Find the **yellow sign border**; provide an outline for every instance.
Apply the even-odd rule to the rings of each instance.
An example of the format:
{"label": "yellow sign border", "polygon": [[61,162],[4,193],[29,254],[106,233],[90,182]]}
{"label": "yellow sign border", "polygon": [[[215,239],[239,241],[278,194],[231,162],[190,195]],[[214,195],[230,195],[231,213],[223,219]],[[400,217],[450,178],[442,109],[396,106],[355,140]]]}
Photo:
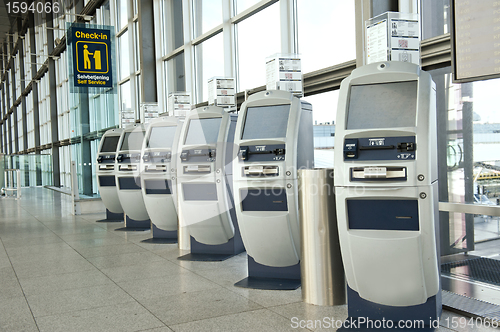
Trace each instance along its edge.
{"label": "yellow sign border", "polygon": [[[75,45],[77,68],[78,73],[85,73],[102,74],[106,74],[110,71],[109,70],[108,51],[107,44],[103,42],[83,41],[77,41]],[[106,60],[107,70],[106,72],[102,72],[84,71],[80,71],[79,69],[78,50],[78,43],[87,43],[104,44],[106,48]]]}

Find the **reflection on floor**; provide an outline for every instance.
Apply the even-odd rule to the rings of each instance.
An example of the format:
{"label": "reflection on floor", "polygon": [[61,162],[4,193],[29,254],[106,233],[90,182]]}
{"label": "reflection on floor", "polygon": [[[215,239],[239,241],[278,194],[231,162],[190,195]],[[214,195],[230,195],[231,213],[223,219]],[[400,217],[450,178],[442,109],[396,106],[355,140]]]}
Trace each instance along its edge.
{"label": "reflection on floor", "polygon": [[[149,331],[153,332],[180,331],[309,331],[336,330],[325,325],[301,329],[296,327],[298,323],[324,319],[343,320],[347,315],[346,306],[322,307],[306,304],[301,301],[301,291],[264,291],[236,288],[232,284],[247,275],[245,253],[223,262],[194,262],[180,261],[176,258],[185,253],[177,249],[176,245],[140,243],[151,236],[149,232],[114,232],[115,228],[122,227],[120,223],[96,223],[104,214],[70,216],[71,203],[68,196],[42,188],[24,189],[22,200],[0,199],[0,331],[65,331]],[[445,311],[438,331],[478,331],[477,326],[451,327],[461,316]]]}

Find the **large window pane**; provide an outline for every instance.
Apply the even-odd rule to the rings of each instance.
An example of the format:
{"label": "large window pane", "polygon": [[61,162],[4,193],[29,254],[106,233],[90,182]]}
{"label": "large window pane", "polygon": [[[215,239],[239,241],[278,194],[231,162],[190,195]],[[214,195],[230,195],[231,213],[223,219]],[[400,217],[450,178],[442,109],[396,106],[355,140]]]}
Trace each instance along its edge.
{"label": "large window pane", "polygon": [[313,6],[311,1],[303,0],[298,0],[298,35],[299,51],[302,61],[302,72],[306,73],[326,67],[351,60],[356,59],[355,14],[355,6],[354,1],[345,1],[315,0]]}
{"label": "large window pane", "polygon": [[194,37],[198,37],[200,35],[221,24],[222,24],[222,0],[213,0],[209,1],[203,0],[193,0],[194,16]]}
{"label": "large window pane", "polygon": [[252,6],[259,2],[261,0],[236,0],[236,14],[238,14]]}
{"label": "large window pane", "polygon": [[139,25],[136,21],[133,26],[134,32],[134,41],[135,45],[134,49],[135,67],[135,71],[141,70],[140,69],[140,54],[139,31]]}
{"label": "large window pane", "polygon": [[164,43],[165,45],[164,54],[167,54],[171,52],[184,44],[183,21],[183,7],[182,5],[183,1],[169,1],[165,0],[164,5],[165,14],[164,15],[165,18],[163,27]]}
{"label": "large window pane", "polygon": [[438,0],[428,1],[420,0],[421,25],[422,27],[422,38],[423,40],[444,34],[450,32],[450,0]]}
{"label": "large window pane", "polygon": [[201,75],[200,85],[202,86],[197,88],[202,91],[202,99],[196,102],[208,101],[208,80],[215,76],[224,76],[224,67],[223,44],[223,38],[222,34],[219,34],[196,46],[196,51],[197,63],[201,63],[201,67],[197,75]]}
{"label": "large window pane", "polygon": [[165,77],[168,77],[170,67],[173,71],[173,78],[172,85],[168,87],[168,91],[167,96],[171,92],[181,91],[185,91],[186,87],[185,80],[184,55],[183,52],[172,59],[168,61],[168,64],[165,69],[166,70]]}
{"label": "large window pane", "polygon": [[318,168],[333,168],[334,160],[334,136],[335,128],[334,123],[336,116],[338,97],[338,90],[305,97],[302,99],[310,103],[311,103],[313,112],[314,134],[314,166]]}
{"label": "large window pane", "polygon": [[102,5],[101,8],[102,18],[104,26],[105,25],[111,25],[110,5],[109,2],[109,1],[108,1]]}
{"label": "large window pane", "polygon": [[128,31],[124,31],[126,32],[118,38],[118,47],[119,51],[118,55],[119,61],[119,79],[122,80],[130,75],[130,59],[129,46]]}
{"label": "large window pane", "polygon": [[128,81],[120,85],[120,110],[131,110],[132,108],[131,94],[130,87],[130,81]]}
{"label": "large window pane", "polygon": [[[491,205],[499,205],[500,199],[500,114],[496,105],[500,105],[500,96],[497,91],[500,91],[500,78],[495,80],[481,81],[472,83],[473,89],[472,103],[473,135],[474,149],[473,153],[474,169],[474,179],[477,179],[473,189],[474,195],[474,203],[486,206]],[[475,242],[493,239],[500,239],[500,221],[498,217],[479,215],[474,218],[474,222],[475,228],[474,232]],[[500,253],[500,249],[496,252]]]}
{"label": "large window pane", "polygon": [[279,3],[276,3],[267,8],[237,24],[238,52],[238,91],[243,91],[247,89],[258,87],[266,84],[265,69],[265,61],[267,57],[280,52],[281,48],[280,27]]}
{"label": "large window pane", "polygon": [[119,29],[117,30],[120,30],[128,24],[128,9],[127,4],[129,0],[119,0],[118,5],[118,17]]}

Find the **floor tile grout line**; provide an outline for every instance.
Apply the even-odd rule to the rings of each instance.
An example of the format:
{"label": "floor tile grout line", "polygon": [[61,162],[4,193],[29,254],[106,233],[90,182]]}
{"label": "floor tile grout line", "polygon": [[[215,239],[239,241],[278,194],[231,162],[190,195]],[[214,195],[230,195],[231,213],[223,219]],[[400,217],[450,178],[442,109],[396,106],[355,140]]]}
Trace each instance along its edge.
{"label": "floor tile grout line", "polygon": [[[276,314],[284,318],[292,320],[290,318],[285,316],[280,313],[273,310],[271,309],[278,307],[291,304],[300,303],[304,303],[306,302],[296,301],[298,302],[293,302],[286,304],[282,305],[278,305],[272,306],[267,307],[267,309]],[[309,331],[313,331],[315,330],[311,330]]]}
{"label": "floor tile grout line", "polygon": [[93,307],[81,309],[72,310],[56,313],[38,316],[36,318],[40,319],[41,318],[53,317],[62,315],[66,315],[83,311],[88,311],[109,307],[118,306],[130,303],[134,303],[136,301],[130,300],[127,301],[113,304],[101,305]]}
{"label": "floor tile grout line", "polygon": [[[28,212],[30,214],[39,222],[46,227],[59,238],[70,247],[79,255],[83,258],[95,268],[99,271],[114,284],[133,299],[137,303],[141,306],[153,316],[168,327],[164,322],[155,315],[141,303],[135,298],[121,287],[113,280],[100,269],[96,266],[69,244],[62,238],[51,229],[47,227],[44,223],[35,216]],[[38,331],[40,331],[36,320],[32,310],[27,300],[27,298],[21,285],[18,278],[11,261],[7,254],[10,263],[13,270],[16,275],[17,280],[25,298],[26,303],[32,315],[34,321],[37,327]],[[5,247],[2,241],[2,245],[5,251]],[[126,239],[127,242],[132,242]],[[105,232],[108,232],[107,228]],[[138,246],[135,242],[134,244]],[[0,240],[1,242],[1,237]]]}
{"label": "floor tile grout line", "polygon": [[[99,271],[102,273],[113,283],[128,295],[154,317],[164,324],[169,328],[171,328],[152,312],[147,308],[137,299],[129,293],[119,285],[112,279],[101,270],[101,269],[91,262],[67,242],[60,235],[56,233],[35,216],[30,213],[36,220],[46,227],[60,239]],[[240,297],[260,307],[260,308],[243,311],[239,313],[266,309],[270,310],[265,306],[253,301],[252,300],[225,286],[218,284],[206,277],[197,273],[200,271],[194,271],[184,267],[180,263],[175,265],[177,265],[183,269],[196,275],[204,279],[209,282],[213,283],[218,286],[223,288]],[[148,249],[140,246],[136,243],[126,239],[126,243],[132,243],[137,246],[144,249],[153,254],[161,258],[174,264],[174,261],[163,257],[154,251]],[[207,318],[206,319],[216,318],[226,316],[233,315],[234,314],[223,315]],[[91,221],[84,219],[87,223],[91,224]],[[101,226],[107,233],[109,230]],[[204,291],[197,291],[191,293],[202,292]],[[280,316],[285,318],[287,318],[283,316],[276,313]],[[25,299],[27,303],[26,294]],[[86,310],[91,310],[89,309],[83,309]],[[33,317],[36,323],[34,316]],[[273,312],[275,311],[269,310]],[[24,295],[24,289],[23,292]],[[31,312],[31,306],[30,309]]]}
{"label": "floor tile grout line", "polygon": [[40,329],[36,320],[33,312],[31,306],[30,306],[23,288],[20,282],[17,274],[15,270],[11,260],[7,252],[4,244],[2,239],[0,237],[0,243],[1,243],[4,250],[5,251],[10,264],[13,272],[16,277],[17,282],[21,290],[26,304],[28,308],[29,309],[34,323],[37,328],[38,331],[40,331]]}
{"label": "floor tile grout line", "polygon": [[[79,255],[107,277],[112,282],[123,291],[149,312],[156,318],[163,322],[160,318],[155,315],[140,302],[119,285],[99,268],[80,253],[73,247],[57,234],[50,228],[48,229],[74,250]],[[191,272],[204,279],[228,290],[234,294],[261,307],[261,309],[265,307],[245,297],[240,294],[222,286],[205,277],[200,275],[197,273],[186,268],[179,264],[178,266],[190,272]],[[169,261],[173,263],[174,262],[161,256],[153,251],[143,248],[150,252],[165,260]],[[37,221],[41,223],[46,227],[48,227],[44,223],[34,216],[33,216]],[[134,244],[139,247],[144,248],[133,242],[126,239],[126,241]],[[109,232],[109,230],[105,229],[106,232]],[[167,327],[169,326],[165,324]],[[23,293],[24,295],[24,290]]]}

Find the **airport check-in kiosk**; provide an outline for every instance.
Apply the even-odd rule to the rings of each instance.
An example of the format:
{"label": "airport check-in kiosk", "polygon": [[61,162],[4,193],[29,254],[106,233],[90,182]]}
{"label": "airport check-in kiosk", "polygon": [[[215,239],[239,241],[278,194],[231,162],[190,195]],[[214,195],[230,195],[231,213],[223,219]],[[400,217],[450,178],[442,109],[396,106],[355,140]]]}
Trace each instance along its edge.
{"label": "airport check-in kiosk", "polygon": [[105,132],[101,139],[98,152],[96,168],[96,173],[99,193],[106,208],[106,219],[100,221],[106,222],[109,221],[123,221],[124,216],[123,215],[124,212],[120,203],[116,186],[115,175],[115,155],[117,147],[122,131],[123,130],[118,128],[116,129],[111,129]]}
{"label": "airport check-in kiosk", "polygon": [[313,137],[312,108],[310,104],[299,99],[287,91],[270,90],[251,95],[243,104],[240,110],[235,136],[235,144],[238,148],[235,155],[233,170],[234,180],[234,192],[238,221],[244,244],[248,254],[248,277],[235,284],[240,287],[264,289],[297,289],[300,285],[300,230],[298,210],[298,190],[297,169],[302,168],[313,168]]}
{"label": "airport check-in kiosk", "polygon": [[153,238],[145,240],[142,242],[165,243],[176,243],[177,239],[178,219],[177,210],[175,156],[175,151],[174,147],[178,145],[179,138],[183,122],[179,119],[174,117],[160,117],[149,122],[142,148],[140,168],[141,174],[141,188],[144,201],[151,223]]}
{"label": "airport check-in kiosk", "polygon": [[395,62],[373,63],[355,70],[341,84],[337,114],[335,147],[335,189],[339,235],[348,288],[348,317],[396,321],[411,319],[423,319],[427,326],[431,320],[439,319],[441,312],[441,299],[438,243],[437,148],[435,86],[430,75],[411,63]]}
{"label": "airport check-in kiosk", "polygon": [[140,173],[141,150],[145,133],[145,125],[141,124],[134,124],[124,128],[119,141],[115,161],[115,166],[116,182],[118,190],[118,196],[122,207],[126,215],[125,227],[117,230],[125,230],[138,231],[150,228],[150,220],[144,202],[141,188]]}
{"label": "airport check-in kiosk", "polygon": [[184,260],[213,261],[226,259],[244,251],[243,245],[236,220],[232,192],[232,159],[234,147],[233,142],[237,116],[226,112],[222,107],[209,106],[195,109],[189,112],[182,127],[177,154],[177,183],[180,227],[187,227],[190,237],[191,253],[178,258]]}

